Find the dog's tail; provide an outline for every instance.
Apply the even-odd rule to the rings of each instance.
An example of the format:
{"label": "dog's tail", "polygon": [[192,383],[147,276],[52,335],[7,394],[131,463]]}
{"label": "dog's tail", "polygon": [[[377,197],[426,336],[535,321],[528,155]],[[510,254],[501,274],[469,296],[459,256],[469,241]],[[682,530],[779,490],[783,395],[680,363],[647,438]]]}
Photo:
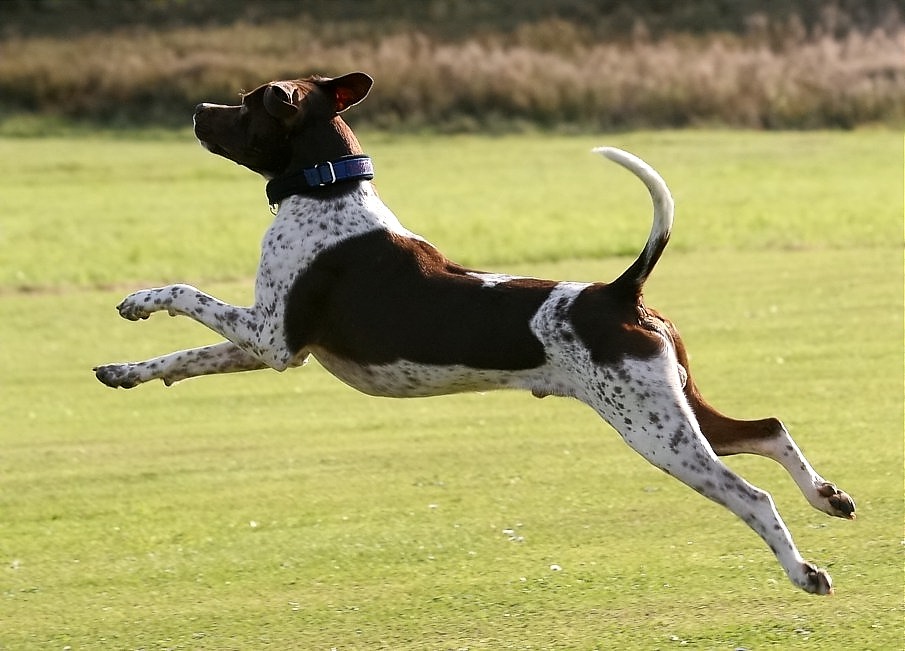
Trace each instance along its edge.
{"label": "dog's tail", "polygon": [[651,230],[643,250],[638,257],[610,286],[615,289],[639,296],[643,285],[659,259],[669,240],[674,216],[674,203],[668,187],[662,177],[650,166],[638,157],[619,149],[610,147],[600,147],[593,150],[633,172],[645,185],[649,190],[654,207],[653,222]]}

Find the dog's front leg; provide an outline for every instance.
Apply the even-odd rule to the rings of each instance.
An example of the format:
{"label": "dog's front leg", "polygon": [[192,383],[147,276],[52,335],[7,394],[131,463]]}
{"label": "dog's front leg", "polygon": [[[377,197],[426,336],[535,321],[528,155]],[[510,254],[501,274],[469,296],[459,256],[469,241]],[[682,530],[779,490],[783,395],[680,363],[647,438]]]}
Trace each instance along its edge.
{"label": "dog's front leg", "polygon": [[[256,370],[266,368],[265,364],[259,359],[244,351],[231,342],[223,343],[176,352],[140,362],[119,363],[100,366],[94,369],[97,378],[104,384],[113,388],[132,388],[142,383],[158,379],[168,386],[185,379],[205,375]],[[299,357],[298,365],[305,362],[305,355]]]}
{"label": "dog's front leg", "polygon": [[141,290],[126,297],[117,307],[120,315],[129,320],[147,319],[153,312],[166,311],[172,316],[179,315],[188,316],[216,332],[268,367],[283,371],[291,365],[295,354],[287,348],[283,331],[282,309],[276,304],[264,306],[240,307],[225,303],[189,285],[172,285],[160,288]]}

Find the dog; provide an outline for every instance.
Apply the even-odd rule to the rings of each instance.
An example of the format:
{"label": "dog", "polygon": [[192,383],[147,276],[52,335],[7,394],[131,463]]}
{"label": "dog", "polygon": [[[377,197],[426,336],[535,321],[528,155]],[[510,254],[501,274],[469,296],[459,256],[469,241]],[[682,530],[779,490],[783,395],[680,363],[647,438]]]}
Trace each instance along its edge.
{"label": "dog", "polygon": [[311,356],[336,377],[360,391],[377,396],[409,397],[506,388],[528,389],[536,396],[574,397],[591,407],[649,462],[737,515],[766,542],[793,584],[810,593],[829,594],[834,590],[829,573],[802,559],[769,494],[747,483],[717,458],[744,452],[774,459],[788,471],[810,504],[831,516],[854,519],[855,501],[815,472],[781,422],[773,417],[749,422],[726,417],[705,402],[692,379],[685,347],[673,323],[643,303],[642,287],[663,252],[673,226],[674,202],[662,177],[641,159],[613,147],[594,151],[628,169],[646,185],[653,202],[653,226],[639,257],[612,283],[562,282],[474,271],[450,261],[423,238],[405,229],[373,189],[373,164],[340,114],[365,99],[374,82],[367,74],[356,72],[333,78],[319,76],[267,83],[243,95],[238,106],[199,104],[194,111],[194,134],[206,149],[262,175],[275,219],[264,236],[252,307],[228,305],[186,284],[136,291],[116,306],[121,316],[134,322],[159,311],[190,317],[227,339],[223,343],[181,351],[140,362],[103,365],[93,371],[106,386],[129,388],[160,378],[166,385],[195,376],[270,368],[279,371],[305,364]]}

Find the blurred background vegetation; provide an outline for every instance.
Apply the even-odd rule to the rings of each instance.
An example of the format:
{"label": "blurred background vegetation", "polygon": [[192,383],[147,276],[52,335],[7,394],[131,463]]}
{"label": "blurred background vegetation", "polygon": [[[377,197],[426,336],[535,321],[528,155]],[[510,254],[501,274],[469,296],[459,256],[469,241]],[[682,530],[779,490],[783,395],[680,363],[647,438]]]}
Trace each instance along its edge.
{"label": "blurred background vegetation", "polygon": [[901,126],[905,121],[905,0],[332,0],[328,2],[209,0],[5,0],[0,3],[0,123],[12,123],[24,116],[115,127],[187,125],[193,106],[200,101],[235,103],[238,93],[271,79],[364,70],[377,80],[371,97],[350,116],[355,123],[398,130],[507,131],[541,128],[564,131],[701,126],[722,126],[766,129],[847,128],[871,124]]}

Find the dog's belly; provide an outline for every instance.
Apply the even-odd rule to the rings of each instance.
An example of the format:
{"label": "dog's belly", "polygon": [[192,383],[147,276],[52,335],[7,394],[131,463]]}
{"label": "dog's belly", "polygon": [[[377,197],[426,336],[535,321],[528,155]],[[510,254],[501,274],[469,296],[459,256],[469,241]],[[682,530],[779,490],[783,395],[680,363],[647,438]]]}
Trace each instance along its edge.
{"label": "dog's belly", "polygon": [[403,360],[377,365],[363,365],[322,350],[311,350],[312,354],[325,369],[348,385],[366,394],[385,397],[422,397],[464,392],[483,391],[504,388],[532,388],[538,371],[511,371],[488,369],[476,369],[459,365],[432,366]]}

